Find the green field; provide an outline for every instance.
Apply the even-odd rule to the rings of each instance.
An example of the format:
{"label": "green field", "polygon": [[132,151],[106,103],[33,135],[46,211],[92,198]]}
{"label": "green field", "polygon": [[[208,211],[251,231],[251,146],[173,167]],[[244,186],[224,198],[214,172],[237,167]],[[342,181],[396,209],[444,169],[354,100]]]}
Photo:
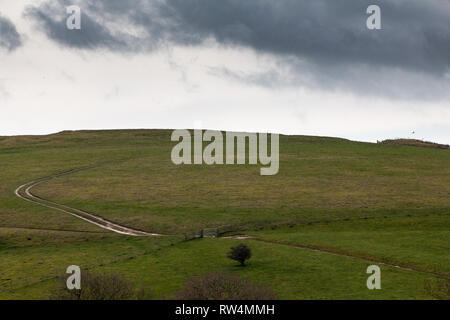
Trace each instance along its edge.
{"label": "green field", "polygon": [[[215,271],[224,271],[242,276],[269,287],[282,299],[433,299],[424,286],[430,281],[446,281],[450,275],[450,151],[446,149],[355,142],[342,139],[299,136],[280,136],[280,170],[276,176],[260,176],[259,165],[208,166],[204,165],[174,166],[170,158],[173,143],[168,130],[68,131],[46,136],[0,137],[0,299],[47,299],[51,294],[57,277],[63,274],[67,266],[75,264],[90,270],[121,274],[132,282],[149,289],[154,299],[170,299],[189,277]],[[43,182],[32,189],[41,198],[90,212],[120,224],[140,230],[170,235],[162,237],[135,237],[119,235],[58,211],[25,201],[13,193],[18,186],[33,180],[85,166],[93,167]],[[246,268],[236,268],[236,263],[226,258],[228,247],[243,241],[253,249],[253,256]],[[224,235],[245,234],[253,237],[243,240],[225,238],[185,240],[185,235],[199,234],[202,228],[218,228]],[[382,290],[366,289],[366,267],[379,264],[382,271]]]}

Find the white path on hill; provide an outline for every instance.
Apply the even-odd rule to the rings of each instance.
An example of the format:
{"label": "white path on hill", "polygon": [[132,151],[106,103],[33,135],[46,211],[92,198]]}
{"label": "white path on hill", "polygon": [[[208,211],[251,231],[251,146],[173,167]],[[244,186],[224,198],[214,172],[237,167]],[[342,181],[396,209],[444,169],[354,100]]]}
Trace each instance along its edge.
{"label": "white path on hill", "polygon": [[46,177],[26,183],[18,187],[15,191],[16,196],[24,200],[52,209],[69,214],[101,228],[109,230],[120,234],[132,236],[163,236],[162,234],[150,233],[121,225],[105,219],[101,217],[88,212],[60,204],[38,197],[31,192],[31,189],[36,186],[51,179],[76,172],[93,168],[91,167],[86,167],[72,170]]}

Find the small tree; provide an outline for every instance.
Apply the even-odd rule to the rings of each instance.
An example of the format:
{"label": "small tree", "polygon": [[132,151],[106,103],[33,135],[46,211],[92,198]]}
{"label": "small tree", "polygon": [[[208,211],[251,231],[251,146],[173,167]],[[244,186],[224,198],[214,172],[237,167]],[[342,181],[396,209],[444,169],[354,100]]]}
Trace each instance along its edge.
{"label": "small tree", "polygon": [[245,261],[251,258],[251,249],[246,245],[242,243],[234,247],[231,247],[227,257],[233,260],[240,262],[241,266],[245,266]]}

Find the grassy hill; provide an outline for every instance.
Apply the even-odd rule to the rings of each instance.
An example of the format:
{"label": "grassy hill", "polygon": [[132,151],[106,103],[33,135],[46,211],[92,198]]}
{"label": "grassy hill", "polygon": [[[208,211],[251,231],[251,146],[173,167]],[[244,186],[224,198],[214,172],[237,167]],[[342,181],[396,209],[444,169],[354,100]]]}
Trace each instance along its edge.
{"label": "grassy hill", "polygon": [[[424,283],[449,278],[450,208],[450,154],[448,150],[391,144],[360,143],[342,139],[299,136],[280,136],[280,172],[274,176],[260,176],[260,166],[241,165],[227,166],[174,166],[170,159],[172,146],[169,130],[65,131],[46,136],[0,137],[0,258],[0,298],[48,298],[57,277],[71,264],[99,271],[122,273],[132,281],[150,288],[155,298],[171,298],[188,277],[212,271],[226,271],[244,276],[271,287],[283,299],[330,299],[431,298]],[[57,173],[86,166],[91,168],[46,181],[32,189],[33,193],[42,198],[97,214],[106,219],[141,230],[172,235],[167,237],[132,237],[115,234],[66,214],[25,201],[15,196],[13,191],[21,184]],[[237,268],[226,257],[227,248],[238,242],[246,242],[255,253],[247,268]],[[208,227],[216,227],[226,235],[247,234],[254,238],[239,240],[222,238],[185,241],[185,234],[195,234]],[[382,263],[382,290],[370,291],[365,286],[367,265]]]}

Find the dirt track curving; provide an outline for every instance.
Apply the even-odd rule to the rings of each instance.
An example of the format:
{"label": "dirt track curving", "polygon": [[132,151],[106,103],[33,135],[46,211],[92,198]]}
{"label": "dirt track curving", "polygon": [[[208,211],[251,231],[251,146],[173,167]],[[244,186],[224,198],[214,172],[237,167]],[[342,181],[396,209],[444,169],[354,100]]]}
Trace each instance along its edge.
{"label": "dirt track curving", "polygon": [[88,212],[53,202],[34,195],[31,191],[31,189],[39,184],[54,178],[89,169],[94,167],[84,167],[76,169],[38,179],[24,184],[20,186],[15,190],[15,194],[22,199],[45,207],[63,212],[105,229],[124,235],[135,236],[163,236],[162,234],[150,233],[144,231],[138,230],[118,224]]}

